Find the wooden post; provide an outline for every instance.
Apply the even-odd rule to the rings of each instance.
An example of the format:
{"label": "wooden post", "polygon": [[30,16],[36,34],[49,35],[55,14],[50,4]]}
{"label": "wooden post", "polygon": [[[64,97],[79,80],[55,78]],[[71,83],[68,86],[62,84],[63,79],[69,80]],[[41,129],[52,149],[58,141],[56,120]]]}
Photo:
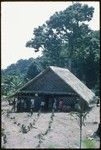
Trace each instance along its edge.
{"label": "wooden post", "polygon": [[84,104],[82,100],[83,99],[78,99],[80,100],[78,110],[80,122],[80,150],[82,146],[82,128],[83,114]]}
{"label": "wooden post", "polygon": [[15,104],[16,102],[14,97],[14,99],[14,113],[15,111]]}
{"label": "wooden post", "polygon": [[80,148],[81,150],[82,142],[82,111],[80,111]]}
{"label": "wooden post", "polygon": [[100,130],[101,124],[99,123],[96,133],[100,138]]}

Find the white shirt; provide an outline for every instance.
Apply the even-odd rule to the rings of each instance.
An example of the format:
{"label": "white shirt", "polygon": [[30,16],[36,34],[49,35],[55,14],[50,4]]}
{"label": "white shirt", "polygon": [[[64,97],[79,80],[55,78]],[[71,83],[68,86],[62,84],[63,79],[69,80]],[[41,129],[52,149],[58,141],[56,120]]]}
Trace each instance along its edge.
{"label": "white shirt", "polygon": [[33,107],[34,105],[35,100],[33,99],[31,99],[31,103]]}
{"label": "white shirt", "polygon": [[44,106],[45,104],[46,103],[42,101],[41,104],[41,106]]}

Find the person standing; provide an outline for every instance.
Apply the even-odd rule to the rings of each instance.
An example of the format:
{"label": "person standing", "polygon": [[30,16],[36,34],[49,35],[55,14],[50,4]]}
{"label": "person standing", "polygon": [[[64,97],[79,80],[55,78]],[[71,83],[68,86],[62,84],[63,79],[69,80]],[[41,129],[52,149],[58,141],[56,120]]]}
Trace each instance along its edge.
{"label": "person standing", "polygon": [[63,101],[62,99],[59,103],[59,111],[62,111],[63,107]]}
{"label": "person standing", "polygon": [[56,98],[53,104],[53,107],[54,111],[55,111],[57,107],[56,106]]}
{"label": "person standing", "polygon": [[44,110],[45,102],[43,100],[41,103],[41,110],[43,111]]}
{"label": "person standing", "polygon": [[35,100],[33,99],[31,99],[31,107],[34,111],[35,104]]}
{"label": "person standing", "polygon": [[21,105],[19,98],[17,101],[17,112],[20,112],[21,110],[20,103]]}
{"label": "person standing", "polygon": [[24,110],[24,99],[21,99],[21,105],[20,103],[21,107],[21,112],[25,111]]}
{"label": "person standing", "polygon": [[35,100],[33,99],[31,99],[31,115],[32,115],[34,110],[34,106]]}
{"label": "person standing", "polygon": [[15,113],[16,101],[15,97],[12,104],[13,104],[12,111],[13,109]]}

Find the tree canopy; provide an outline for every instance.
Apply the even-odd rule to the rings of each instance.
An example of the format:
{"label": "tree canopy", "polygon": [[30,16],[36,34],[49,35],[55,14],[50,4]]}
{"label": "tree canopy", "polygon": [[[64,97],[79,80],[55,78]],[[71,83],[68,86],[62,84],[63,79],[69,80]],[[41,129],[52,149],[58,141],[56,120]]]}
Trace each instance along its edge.
{"label": "tree canopy", "polygon": [[[47,58],[48,63],[51,64],[53,61],[53,64],[61,66],[62,64],[61,60],[64,59],[65,63],[63,62],[64,63],[63,66],[64,66],[66,62],[66,66],[69,65],[67,66],[71,69],[72,62],[71,61],[78,53],[79,49],[84,41],[86,37],[85,36],[91,31],[88,26],[85,22],[86,20],[86,22],[91,20],[93,15],[94,9],[93,7],[88,7],[88,5],[83,5],[79,3],[75,3],[63,11],[57,12],[52,16],[50,18],[46,23],[41,26],[40,26],[37,28],[35,28],[33,34],[34,34],[34,38],[27,42],[26,46],[35,48],[36,50],[34,51],[39,51],[41,47],[42,50],[43,48],[43,55],[44,55],[49,58]],[[64,57],[65,55],[65,59]]]}
{"label": "tree canopy", "polygon": [[57,12],[46,21],[43,25],[38,27],[34,29],[33,34],[33,38],[29,41],[26,44],[27,47],[32,47],[35,52],[42,50],[43,50],[43,61],[42,61],[46,66],[53,65],[68,68],[82,80],[85,82],[88,87],[93,89],[98,81],[99,67],[99,46],[100,48],[99,41],[99,31],[94,31],[89,28],[88,22],[92,19],[94,11],[94,8],[87,5],[83,5],[80,3],[74,3],[74,4],[70,6],[64,10],[59,12]]}
{"label": "tree canopy", "polygon": [[41,70],[38,66],[37,62],[37,58],[35,62],[35,59],[30,65],[27,70],[25,78],[26,82],[27,81],[32,79],[36,76],[41,72]]}

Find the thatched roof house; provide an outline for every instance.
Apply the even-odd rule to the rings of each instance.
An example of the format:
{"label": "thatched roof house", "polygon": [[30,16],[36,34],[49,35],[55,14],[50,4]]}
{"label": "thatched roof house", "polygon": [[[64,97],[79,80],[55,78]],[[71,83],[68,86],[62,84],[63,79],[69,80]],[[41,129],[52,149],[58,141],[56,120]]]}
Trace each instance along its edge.
{"label": "thatched roof house", "polygon": [[42,94],[47,95],[71,95],[78,96],[83,100],[89,103],[95,96],[95,94],[83,83],[74,75],[67,69],[62,68],[53,66],[51,66],[49,67],[34,78],[31,80],[21,88],[14,94],[15,96],[18,95],[25,95],[30,94],[35,95],[37,93],[38,95]]}

